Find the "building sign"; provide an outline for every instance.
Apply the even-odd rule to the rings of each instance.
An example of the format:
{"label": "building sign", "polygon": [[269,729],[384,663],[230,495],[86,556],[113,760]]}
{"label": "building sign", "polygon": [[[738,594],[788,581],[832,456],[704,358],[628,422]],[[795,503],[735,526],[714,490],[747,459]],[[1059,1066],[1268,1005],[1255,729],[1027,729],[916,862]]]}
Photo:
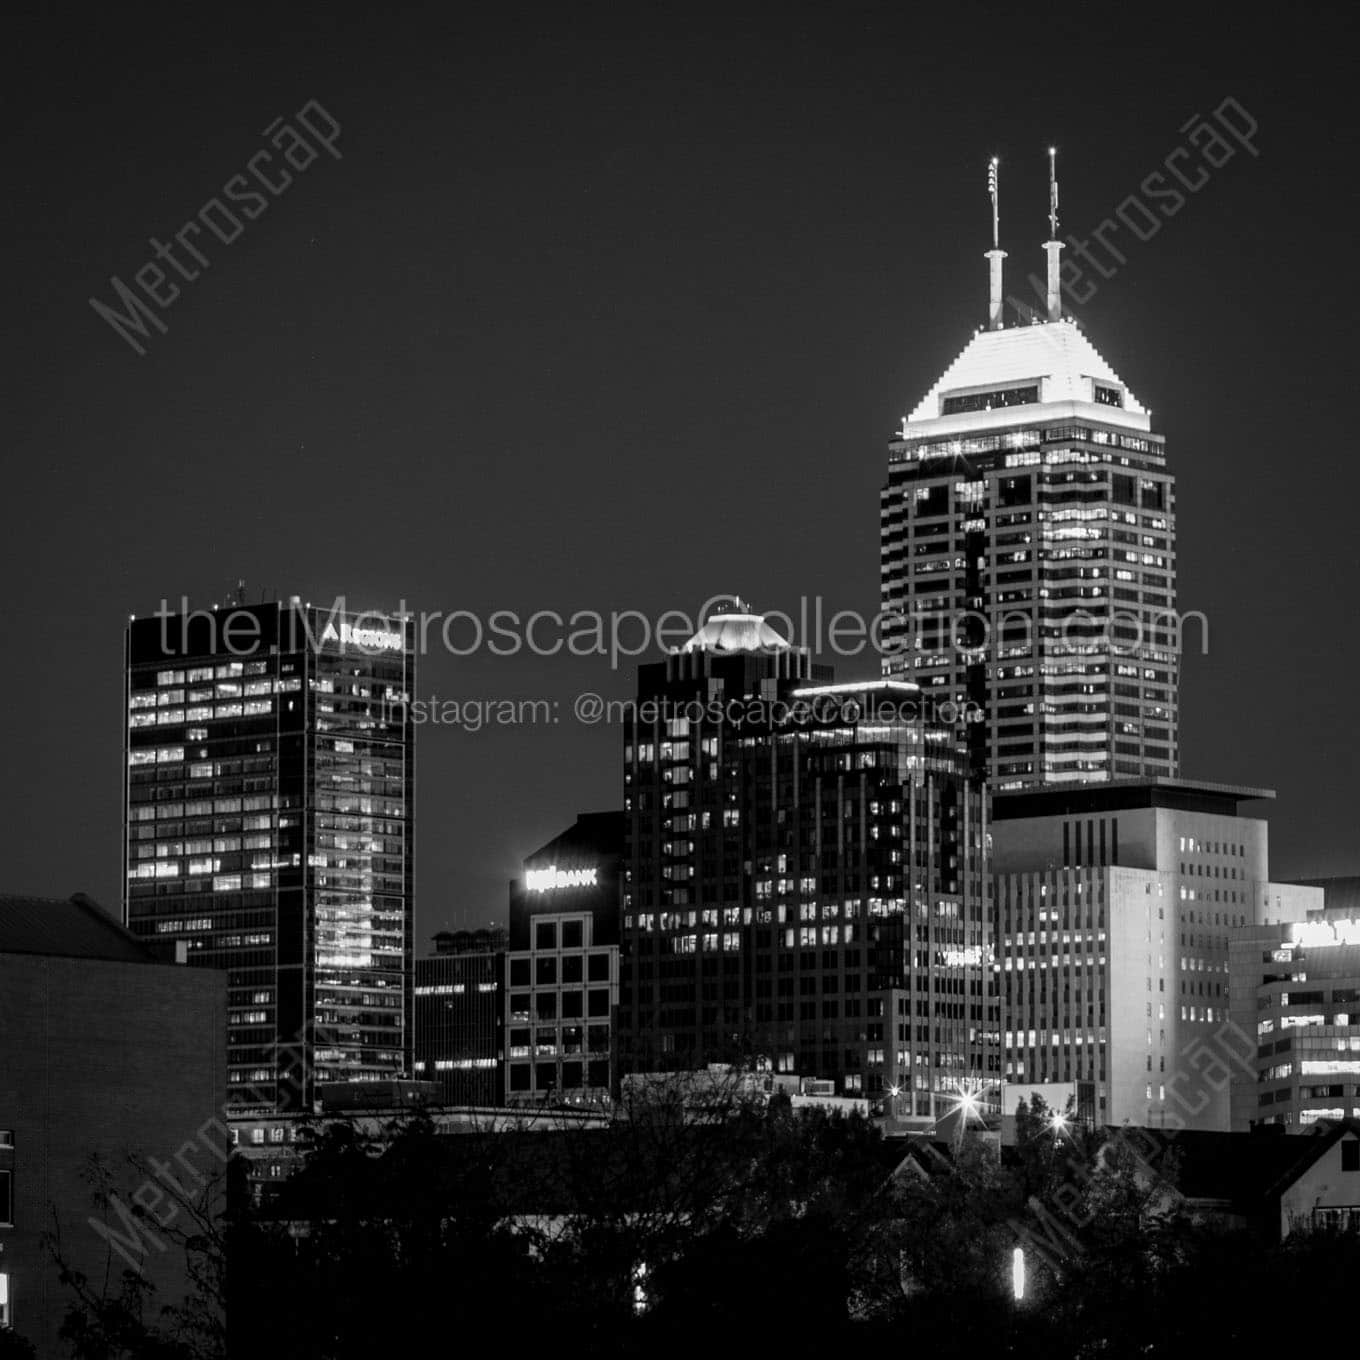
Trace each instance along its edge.
{"label": "building sign", "polygon": [[356,627],[348,622],[340,622],[338,632],[335,624],[331,621],[322,633],[322,642],[338,642],[342,647],[350,646],[369,651],[403,651],[404,640],[401,632],[385,629]]}
{"label": "building sign", "polygon": [[981,946],[974,945],[964,948],[952,948],[943,950],[940,957],[944,966],[951,967],[970,967],[980,965],[983,960],[983,954]]}
{"label": "building sign", "polygon": [[1343,945],[1360,945],[1360,919],[1337,919],[1296,923],[1291,928],[1291,940],[1294,945],[1306,948],[1322,948]]}
{"label": "building sign", "polygon": [[563,869],[551,864],[545,868],[526,870],[526,889],[530,892],[542,892],[565,888],[594,887],[598,885],[598,867]]}

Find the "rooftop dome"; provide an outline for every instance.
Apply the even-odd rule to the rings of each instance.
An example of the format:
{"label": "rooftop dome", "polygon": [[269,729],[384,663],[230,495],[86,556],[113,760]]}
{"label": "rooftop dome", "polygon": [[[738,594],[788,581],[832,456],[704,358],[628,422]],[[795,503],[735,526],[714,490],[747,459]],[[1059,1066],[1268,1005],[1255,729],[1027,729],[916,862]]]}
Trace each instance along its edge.
{"label": "rooftop dome", "polygon": [[705,651],[721,653],[766,653],[789,650],[791,644],[767,623],[764,616],[750,612],[748,607],[737,598],[729,605],[715,610],[698,630],[683,646],[683,652]]}

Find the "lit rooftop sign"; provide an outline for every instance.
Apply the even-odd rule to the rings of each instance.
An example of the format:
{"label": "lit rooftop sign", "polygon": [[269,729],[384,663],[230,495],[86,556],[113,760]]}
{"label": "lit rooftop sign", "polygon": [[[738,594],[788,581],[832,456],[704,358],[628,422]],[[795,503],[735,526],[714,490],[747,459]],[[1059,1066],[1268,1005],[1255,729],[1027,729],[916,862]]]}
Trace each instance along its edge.
{"label": "lit rooftop sign", "polygon": [[404,644],[402,632],[387,629],[358,627],[346,622],[340,622],[338,629],[332,621],[326,627],[322,634],[322,642],[337,642],[343,647],[350,646],[369,651],[402,651]]}
{"label": "lit rooftop sign", "polygon": [[1360,919],[1338,919],[1296,923],[1291,928],[1290,938],[1293,944],[1306,948],[1315,948],[1360,944]]}
{"label": "lit rooftop sign", "polygon": [[526,870],[526,889],[530,892],[543,892],[566,888],[594,887],[598,885],[598,866],[566,869],[551,865],[544,868]]}

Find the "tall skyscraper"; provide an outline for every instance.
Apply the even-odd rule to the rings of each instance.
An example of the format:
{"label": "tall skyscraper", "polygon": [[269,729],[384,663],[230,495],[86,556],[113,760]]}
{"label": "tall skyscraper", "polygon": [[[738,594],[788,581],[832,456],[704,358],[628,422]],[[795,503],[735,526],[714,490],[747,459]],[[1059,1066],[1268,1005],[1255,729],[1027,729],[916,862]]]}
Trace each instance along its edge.
{"label": "tall skyscraper", "polygon": [[310,607],[295,598],[286,604],[238,605],[133,619],[126,633],[124,919],[133,933],[165,948],[181,947],[191,965],[224,969],[228,975],[228,1093],[233,1105],[258,1110],[307,1110],[319,1082],[392,1079],[411,1070],[414,741],[408,701],[416,681],[413,630],[400,619]]}
{"label": "tall skyscraper", "polygon": [[986,803],[953,731],[920,711],[916,686],[884,681],[839,686],[759,617],[739,605],[716,614],[668,660],[640,667],[637,704],[625,727],[626,867],[620,1009],[621,1069],[698,1068],[709,1062],[767,1062],[775,1071],[834,1081],[842,1094],[895,1094],[900,1115],[934,1119],[958,1103],[959,1093],[996,1079],[999,1062],[998,1014],[991,972]]}
{"label": "tall skyscraper", "polygon": [[1047,320],[1004,326],[1001,259],[994,235],[989,320],[907,415],[889,447],[889,467],[881,498],[881,590],[885,675],[912,679],[928,692],[969,706],[969,742],[974,768],[1002,788],[1178,773],[1177,710],[1179,631],[1176,622],[1175,492],[1162,437],[1151,429],[1151,414],[1060,306],[1055,181],[1048,269]]}

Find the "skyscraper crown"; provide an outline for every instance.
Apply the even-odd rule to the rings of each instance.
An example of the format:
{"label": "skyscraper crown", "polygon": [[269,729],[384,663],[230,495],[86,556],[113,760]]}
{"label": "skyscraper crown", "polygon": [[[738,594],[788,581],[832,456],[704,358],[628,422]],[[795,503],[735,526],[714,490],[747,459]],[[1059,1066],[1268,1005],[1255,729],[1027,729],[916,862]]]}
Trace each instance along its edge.
{"label": "skyscraper crown", "polygon": [[[1132,429],[1148,430],[1150,414],[1072,319],[978,332],[905,419],[901,437],[940,432],[962,432],[1016,423],[1027,406],[1066,406],[1071,414],[1083,414]],[[914,428],[929,423],[929,429]]]}

